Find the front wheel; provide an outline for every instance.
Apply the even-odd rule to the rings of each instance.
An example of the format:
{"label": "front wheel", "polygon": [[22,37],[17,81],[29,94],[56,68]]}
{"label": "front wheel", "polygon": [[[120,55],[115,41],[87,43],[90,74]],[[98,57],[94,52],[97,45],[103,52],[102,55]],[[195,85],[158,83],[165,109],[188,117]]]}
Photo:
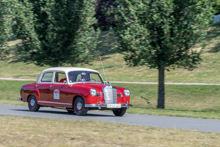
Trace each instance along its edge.
{"label": "front wheel", "polygon": [[85,105],[84,101],[82,97],[77,97],[74,102],[74,108],[75,114],[81,116],[85,116],[87,114],[88,108],[85,107]]}
{"label": "front wheel", "polygon": [[113,110],[114,115],[117,116],[123,116],[126,112],[126,108],[121,108],[123,109],[119,109]]}
{"label": "front wheel", "polygon": [[33,95],[31,95],[28,100],[28,106],[30,111],[35,111],[35,112],[39,110],[40,106],[38,105],[36,97]]}

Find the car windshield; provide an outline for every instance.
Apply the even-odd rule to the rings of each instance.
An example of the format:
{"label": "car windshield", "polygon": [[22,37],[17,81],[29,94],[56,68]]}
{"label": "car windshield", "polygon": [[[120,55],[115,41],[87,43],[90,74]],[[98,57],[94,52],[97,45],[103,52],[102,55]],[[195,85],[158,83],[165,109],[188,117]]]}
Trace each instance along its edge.
{"label": "car windshield", "polygon": [[72,71],[68,73],[69,82],[71,83],[78,82],[86,82],[99,83],[103,83],[103,81],[99,74],[95,72],[83,71]]}

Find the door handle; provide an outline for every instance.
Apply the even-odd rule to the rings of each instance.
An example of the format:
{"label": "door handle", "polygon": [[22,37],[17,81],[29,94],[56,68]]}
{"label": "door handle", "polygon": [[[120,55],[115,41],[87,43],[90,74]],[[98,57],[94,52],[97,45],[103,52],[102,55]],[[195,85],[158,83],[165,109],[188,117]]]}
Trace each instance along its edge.
{"label": "door handle", "polygon": [[50,85],[50,87],[53,87],[55,85]]}
{"label": "door handle", "polygon": [[39,87],[39,85],[35,85],[35,87]]}

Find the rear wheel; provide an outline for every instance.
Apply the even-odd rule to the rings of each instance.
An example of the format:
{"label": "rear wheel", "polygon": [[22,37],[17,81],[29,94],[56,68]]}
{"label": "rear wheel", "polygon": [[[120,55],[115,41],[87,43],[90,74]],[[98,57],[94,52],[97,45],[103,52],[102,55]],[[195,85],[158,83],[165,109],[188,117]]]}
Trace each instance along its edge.
{"label": "rear wheel", "polygon": [[34,95],[30,95],[32,96],[29,96],[28,102],[28,106],[30,111],[35,111],[35,112],[39,110],[40,106],[38,105],[36,97]]}
{"label": "rear wheel", "polygon": [[74,102],[74,108],[75,114],[81,116],[85,116],[87,114],[88,108],[85,107],[85,105],[84,101],[82,97],[77,97]]}
{"label": "rear wheel", "polygon": [[119,109],[113,110],[114,115],[117,116],[123,116],[126,112],[126,108],[121,108],[123,109]]}

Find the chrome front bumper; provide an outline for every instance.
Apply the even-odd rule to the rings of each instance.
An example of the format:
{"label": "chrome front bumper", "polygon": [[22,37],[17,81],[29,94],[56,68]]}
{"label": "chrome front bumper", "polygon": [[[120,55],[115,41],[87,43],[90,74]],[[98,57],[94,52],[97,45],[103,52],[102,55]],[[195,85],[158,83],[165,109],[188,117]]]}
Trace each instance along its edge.
{"label": "chrome front bumper", "polygon": [[[90,108],[99,108],[97,109],[107,108],[107,104],[85,104],[85,107]],[[134,105],[128,104],[121,104],[121,108],[127,108],[127,109],[132,107]],[[114,109],[114,108],[110,108],[110,109]],[[115,108],[115,109],[119,109],[117,108]]]}

